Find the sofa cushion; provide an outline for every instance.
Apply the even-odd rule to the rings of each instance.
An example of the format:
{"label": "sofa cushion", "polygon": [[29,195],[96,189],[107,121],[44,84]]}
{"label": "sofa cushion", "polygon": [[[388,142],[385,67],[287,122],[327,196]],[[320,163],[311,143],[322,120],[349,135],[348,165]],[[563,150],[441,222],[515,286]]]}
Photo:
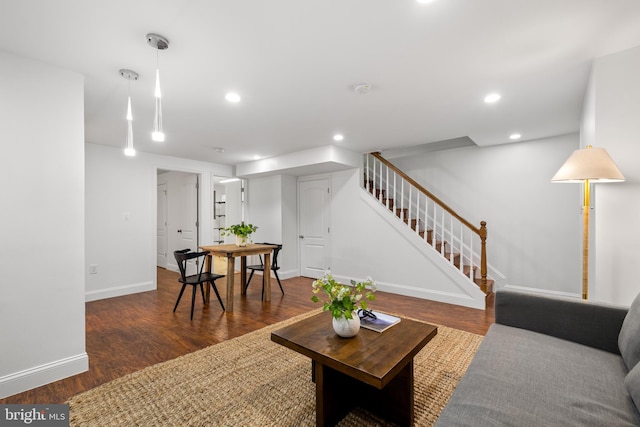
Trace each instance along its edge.
{"label": "sofa cushion", "polygon": [[503,288],[495,292],[495,322],[501,324],[537,332],[608,351],[613,353],[620,354],[618,340],[623,321],[628,312],[628,307],[615,306],[599,302],[578,300],[574,298],[562,298],[554,296],[517,291]]}
{"label": "sofa cushion", "polygon": [[636,364],[636,366],[629,372],[625,378],[624,384],[634,403],[637,409],[640,409],[640,364]]}
{"label": "sofa cushion", "polygon": [[624,319],[618,338],[618,344],[620,352],[629,371],[633,369],[640,360],[640,295],[638,295],[631,305],[627,314]]}
{"label": "sofa cushion", "polygon": [[467,371],[435,424],[442,427],[491,425],[534,426],[606,425],[624,426],[640,425],[640,416],[624,385],[627,370],[621,356],[612,353],[542,334],[494,323],[489,330]]}

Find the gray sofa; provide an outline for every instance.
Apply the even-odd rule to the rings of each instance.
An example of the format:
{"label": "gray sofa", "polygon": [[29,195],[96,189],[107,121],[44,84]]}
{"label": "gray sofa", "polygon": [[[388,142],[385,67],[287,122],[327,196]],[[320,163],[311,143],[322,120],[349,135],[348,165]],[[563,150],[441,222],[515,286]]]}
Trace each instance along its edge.
{"label": "gray sofa", "polygon": [[640,425],[640,328],[640,295],[631,305],[629,309],[585,301],[555,298],[512,291],[502,290],[496,293],[495,323],[490,328],[467,371],[437,421],[435,426],[625,426]]}

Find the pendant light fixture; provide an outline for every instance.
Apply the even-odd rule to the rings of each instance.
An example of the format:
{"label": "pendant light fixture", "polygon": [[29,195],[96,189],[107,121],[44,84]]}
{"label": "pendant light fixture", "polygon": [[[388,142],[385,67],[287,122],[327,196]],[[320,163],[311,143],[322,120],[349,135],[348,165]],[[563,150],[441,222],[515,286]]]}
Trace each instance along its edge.
{"label": "pendant light fixture", "polygon": [[152,134],[152,140],[159,142],[163,142],[165,139],[165,135],[163,131],[161,95],[159,68],[159,51],[168,49],[169,43],[168,39],[158,34],[149,33],[146,37],[147,39],[147,43],[152,47],[156,49],[157,58],[156,65],[155,98],[155,105],[154,128]]}
{"label": "pendant light fixture", "polygon": [[127,133],[126,146],[124,152],[125,155],[130,157],[135,156],[136,152],[133,146],[133,141],[132,120],[133,122],[131,103],[131,97],[130,84],[131,80],[137,80],[140,76],[134,71],[126,69],[120,69],[119,73],[121,76],[129,81],[128,86],[128,95],[127,112],[126,116],[128,129],[127,128]]}

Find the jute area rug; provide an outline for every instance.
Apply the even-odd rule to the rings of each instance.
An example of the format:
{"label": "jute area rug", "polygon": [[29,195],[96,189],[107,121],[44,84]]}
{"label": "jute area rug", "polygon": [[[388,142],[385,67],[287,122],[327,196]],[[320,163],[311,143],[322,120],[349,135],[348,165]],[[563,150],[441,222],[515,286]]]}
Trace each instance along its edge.
{"label": "jute area rug", "polygon": [[[317,312],[308,313],[145,369],[120,378],[78,395],[70,399],[70,426],[309,426],[315,425],[315,385],[311,380],[311,363],[309,359],[270,340],[270,332]],[[440,326],[437,335],[414,359],[415,426],[433,425],[465,371],[482,340],[482,336]],[[338,426],[387,426],[392,425],[357,407],[340,422]]]}

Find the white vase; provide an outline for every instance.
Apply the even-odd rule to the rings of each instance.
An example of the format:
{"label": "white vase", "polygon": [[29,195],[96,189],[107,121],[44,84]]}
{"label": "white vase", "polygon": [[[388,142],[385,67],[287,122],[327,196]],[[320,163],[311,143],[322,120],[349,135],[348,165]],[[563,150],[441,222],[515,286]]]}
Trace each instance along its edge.
{"label": "white vase", "polygon": [[238,247],[242,247],[247,245],[247,236],[242,236],[236,235],[236,244]]}
{"label": "white vase", "polygon": [[355,311],[352,314],[352,319],[348,319],[343,316],[337,319],[334,317],[332,322],[334,330],[339,337],[349,338],[355,336],[358,332],[360,328],[360,319]]}

